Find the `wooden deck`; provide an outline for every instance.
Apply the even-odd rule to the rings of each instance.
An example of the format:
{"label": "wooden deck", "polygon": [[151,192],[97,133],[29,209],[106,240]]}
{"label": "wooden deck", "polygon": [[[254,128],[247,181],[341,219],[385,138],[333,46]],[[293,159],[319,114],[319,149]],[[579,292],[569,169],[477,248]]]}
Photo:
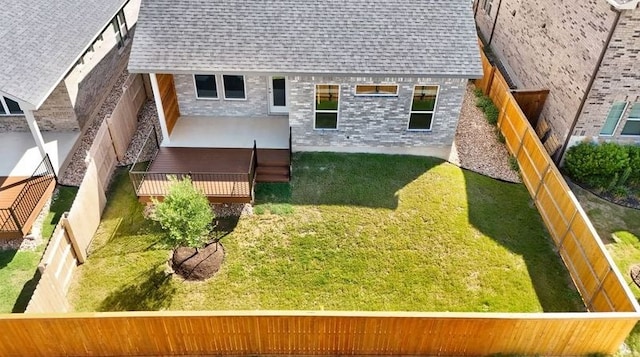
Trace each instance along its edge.
{"label": "wooden deck", "polygon": [[[45,203],[52,195],[56,183],[52,176],[39,177],[10,176],[12,177],[0,177],[0,210],[3,210],[0,214],[0,239],[14,239],[21,238],[31,230],[33,223],[37,217]],[[25,199],[34,199],[35,208],[26,212],[20,212],[19,208],[15,214],[23,222],[21,227],[18,226],[13,218],[6,215],[10,215],[7,210],[12,206],[27,183],[31,183],[34,192],[45,192],[37,197],[26,197]]]}
{"label": "wooden deck", "polygon": [[[180,179],[189,175],[194,185],[209,198],[210,202],[217,203],[249,203],[253,200],[252,163],[252,149],[236,148],[197,148],[175,147],[161,147],[157,155],[138,184],[132,172],[132,178],[136,186],[139,199],[143,202],[149,202],[153,196],[161,200],[168,190],[170,183],[166,177],[172,175]],[[273,149],[257,149],[258,166],[281,165],[289,165],[289,150]]]}

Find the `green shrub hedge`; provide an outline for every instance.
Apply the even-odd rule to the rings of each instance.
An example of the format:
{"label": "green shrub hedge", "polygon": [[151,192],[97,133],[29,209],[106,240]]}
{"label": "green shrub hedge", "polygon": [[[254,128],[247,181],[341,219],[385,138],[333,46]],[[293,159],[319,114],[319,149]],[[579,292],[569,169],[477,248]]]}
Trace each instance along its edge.
{"label": "green shrub hedge", "polygon": [[636,184],[640,183],[640,146],[624,145],[613,143],[606,143],[598,144],[590,142],[583,142],[572,147],[567,151],[564,164],[566,170],[570,177],[575,180],[589,185],[593,187],[609,191],[631,184]]}

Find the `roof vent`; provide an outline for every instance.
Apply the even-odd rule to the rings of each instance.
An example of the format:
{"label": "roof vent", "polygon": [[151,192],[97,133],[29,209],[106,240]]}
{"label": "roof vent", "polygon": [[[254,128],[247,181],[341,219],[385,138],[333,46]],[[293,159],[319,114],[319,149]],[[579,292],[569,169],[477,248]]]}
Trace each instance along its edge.
{"label": "roof vent", "polygon": [[637,8],[639,3],[640,3],[640,0],[605,0],[618,10],[632,10]]}

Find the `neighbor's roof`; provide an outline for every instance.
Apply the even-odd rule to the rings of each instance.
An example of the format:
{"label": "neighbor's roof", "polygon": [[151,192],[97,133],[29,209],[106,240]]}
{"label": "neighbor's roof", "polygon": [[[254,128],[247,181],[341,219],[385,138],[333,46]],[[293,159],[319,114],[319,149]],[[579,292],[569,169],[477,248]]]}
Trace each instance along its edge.
{"label": "neighbor's roof", "polygon": [[129,64],[130,72],[182,73],[209,72],[343,74],[454,76],[473,78],[480,77],[482,72],[471,1],[466,0],[191,0],[143,0]]}
{"label": "neighbor's roof", "polygon": [[1,4],[2,18],[0,22],[0,91],[36,107],[40,106],[63,77],[74,64],[85,49],[123,5],[127,0],[17,0],[13,1],[3,0]]}

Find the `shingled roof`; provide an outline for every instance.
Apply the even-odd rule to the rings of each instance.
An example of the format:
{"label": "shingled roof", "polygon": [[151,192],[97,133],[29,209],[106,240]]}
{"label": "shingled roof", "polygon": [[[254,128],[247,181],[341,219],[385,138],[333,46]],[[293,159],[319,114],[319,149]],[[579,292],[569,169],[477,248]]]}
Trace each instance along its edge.
{"label": "shingled roof", "polygon": [[192,0],[143,0],[129,64],[130,72],[180,73],[213,72],[307,74],[400,75],[479,78],[482,73],[471,1],[467,0]]}
{"label": "shingled roof", "polygon": [[16,1],[3,1],[2,8],[3,19],[0,23],[0,91],[36,108],[40,106],[63,77],[76,62],[78,58],[127,0],[18,0]]}

